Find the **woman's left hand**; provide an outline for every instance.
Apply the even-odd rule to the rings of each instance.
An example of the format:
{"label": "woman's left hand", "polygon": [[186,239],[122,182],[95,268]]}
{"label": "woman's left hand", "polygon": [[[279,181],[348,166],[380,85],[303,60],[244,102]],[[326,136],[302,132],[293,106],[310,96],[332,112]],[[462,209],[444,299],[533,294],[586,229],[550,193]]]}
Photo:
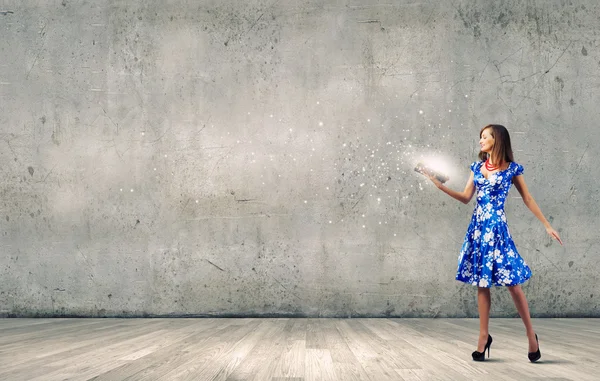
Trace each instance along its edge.
{"label": "woman's left hand", "polygon": [[553,238],[557,240],[562,246],[563,244],[563,243],[557,231],[555,230],[551,227],[547,227],[546,230],[549,235]]}

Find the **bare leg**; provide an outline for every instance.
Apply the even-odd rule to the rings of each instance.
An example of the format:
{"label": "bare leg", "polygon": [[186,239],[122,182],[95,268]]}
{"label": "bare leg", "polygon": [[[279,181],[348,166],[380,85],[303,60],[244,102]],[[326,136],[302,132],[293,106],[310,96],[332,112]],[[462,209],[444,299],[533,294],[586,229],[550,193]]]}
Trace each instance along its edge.
{"label": "bare leg", "polygon": [[535,332],[532,325],[528,304],[524,293],[521,287],[519,285],[515,286],[508,287],[508,288],[518,312],[524,323],[529,343],[529,352],[533,352],[537,351],[538,347],[535,336]]}
{"label": "bare leg", "polygon": [[478,342],[477,351],[483,352],[485,346],[487,342],[489,331],[489,319],[491,304],[491,299],[490,288],[478,287],[478,307],[480,327],[480,332]]}

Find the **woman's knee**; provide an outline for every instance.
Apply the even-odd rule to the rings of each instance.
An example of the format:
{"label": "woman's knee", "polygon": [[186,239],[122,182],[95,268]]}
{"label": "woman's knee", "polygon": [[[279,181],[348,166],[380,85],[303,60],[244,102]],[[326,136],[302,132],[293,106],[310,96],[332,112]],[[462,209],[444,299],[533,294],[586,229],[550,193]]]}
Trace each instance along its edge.
{"label": "woman's knee", "polygon": [[520,285],[515,285],[517,286],[509,286],[508,288],[509,292],[513,295],[520,294],[522,291]]}

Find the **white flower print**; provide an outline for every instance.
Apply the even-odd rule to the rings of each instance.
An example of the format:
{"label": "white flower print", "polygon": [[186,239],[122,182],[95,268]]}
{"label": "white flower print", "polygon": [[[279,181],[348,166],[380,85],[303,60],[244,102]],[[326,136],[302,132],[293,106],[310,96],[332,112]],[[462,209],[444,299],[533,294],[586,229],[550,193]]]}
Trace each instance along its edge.
{"label": "white flower print", "polygon": [[489,287],[489,283],[487,279],[483,278],[482,277],[479,281],[479,285],[477,286],[482,287]]}
{"label": "white flower print", "polygon": [[493,235],[494,235],[492,231],[488,231],[484,234],[483,239],[483,241],[487,243],[488,243],[493,240]]}
{"label": "white flower print", "polygon": [[473,238],[474,240],[478,240],[481,235],[481,231],[477,229],[473,232]]}

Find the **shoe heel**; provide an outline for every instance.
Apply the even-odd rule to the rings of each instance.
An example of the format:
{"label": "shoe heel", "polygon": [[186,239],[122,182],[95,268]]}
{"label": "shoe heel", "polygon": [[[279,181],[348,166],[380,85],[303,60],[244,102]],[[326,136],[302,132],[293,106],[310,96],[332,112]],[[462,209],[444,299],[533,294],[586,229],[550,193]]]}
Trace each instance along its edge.
{"label": "shoe heel", "polygon": [[531,363],[538,361],[541,357],[541,353],[540,351],[538,338],[537,334],[535,334],[537,345],[538,343],[538,348],[536,352],[528,352],[528,357]]}

